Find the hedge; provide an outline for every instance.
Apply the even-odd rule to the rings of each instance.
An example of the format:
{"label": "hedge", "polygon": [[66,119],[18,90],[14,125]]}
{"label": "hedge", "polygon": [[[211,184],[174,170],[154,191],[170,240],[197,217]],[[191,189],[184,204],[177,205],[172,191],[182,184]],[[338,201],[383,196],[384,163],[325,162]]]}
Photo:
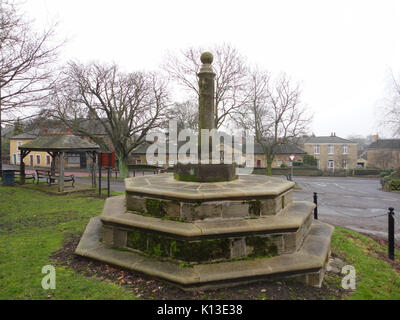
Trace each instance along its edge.
{"label": "hedge", "polygon": [[389,188],[390,190],[395,191],[400,191],[400,179],[393,179],[388,182]]}

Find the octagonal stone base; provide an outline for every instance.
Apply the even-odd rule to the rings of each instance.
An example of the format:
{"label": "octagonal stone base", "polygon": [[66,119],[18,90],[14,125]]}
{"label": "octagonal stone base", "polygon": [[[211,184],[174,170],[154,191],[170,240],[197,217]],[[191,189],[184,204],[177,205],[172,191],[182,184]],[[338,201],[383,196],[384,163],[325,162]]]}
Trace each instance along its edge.
{"label": "octagonal stone base", "polygon": [[205,183],[175,181],[170,173],[161,175],[126,179],[126,195],[107,199],[102,216],[91,221],[77,249],[76,253],[175,282],[186,288],[223,286],[278,276],[296,276],[312,285],[321,285],[326,264],[330,251],[330,240],[333,228],[327,225],[312,221],[313,203],[302,201],[293,202],[292,197],[294,183],[263,176],[245,176],[231,182]]}
{"label": "octagonal stone base", "polygon": [[237,180],[225,182],[206,183],[196,182],[183,182],[174,180],[172,173],[153,176],[148,176],[126,179],[126,204],[128,210],[159,218],[167,217],[190,221],[209,219],[219,219],[260,217],[278,214],[292,203],[292,196],[294,183],[271,177],[251,175],[247,176],[240,176]]}

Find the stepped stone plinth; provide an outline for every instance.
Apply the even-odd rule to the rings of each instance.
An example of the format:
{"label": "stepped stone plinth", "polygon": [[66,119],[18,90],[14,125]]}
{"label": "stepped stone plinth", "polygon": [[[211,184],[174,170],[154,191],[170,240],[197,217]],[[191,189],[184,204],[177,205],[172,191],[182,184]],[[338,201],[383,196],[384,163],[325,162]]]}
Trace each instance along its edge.
{"label": "stepped stone plinth", "polygon": [[171,173],[125,179],[126,195],[107,199],[102,216],[91,220],[75,253],[174,282],[187,289],[217,287],[249,282],[274,277],[296,277],[312,285],[320,285],[330,253],[330,240],[333,228],[328,225],[311,220],[314,203],[292,200],[294,183],[260,175],[239,176],[237,180],[226,182],[205,183],[176,181]]}

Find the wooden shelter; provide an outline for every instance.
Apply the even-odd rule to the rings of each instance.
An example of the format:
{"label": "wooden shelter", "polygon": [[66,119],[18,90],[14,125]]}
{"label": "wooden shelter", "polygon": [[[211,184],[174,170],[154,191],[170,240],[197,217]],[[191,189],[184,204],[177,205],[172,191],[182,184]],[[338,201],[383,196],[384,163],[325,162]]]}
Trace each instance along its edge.
{"label": "wooden shelter", "polygon": [[68,130],[67,133],[47,134],[39,137],[32,141],[18,147],[21,153],[20,168],[20,174],[21,184],[25,184],[25,166],[23,159],[32,151],[39,151],[46,152],[52,157],[51,166],[51,176],[55,176],[55,170],[56,158],[58,158],[59,168],[59,176],[58,178],[59,192],[64,192],[64,161],[66,153],[70,152],[74,153],[79,152],[85,152],[93,159],[92,174],[92,186],[95,187],[96,183],[96,171],[95,166],[96,162],[97,152],[100,148],[97,144],[94,144],[74,135]]}

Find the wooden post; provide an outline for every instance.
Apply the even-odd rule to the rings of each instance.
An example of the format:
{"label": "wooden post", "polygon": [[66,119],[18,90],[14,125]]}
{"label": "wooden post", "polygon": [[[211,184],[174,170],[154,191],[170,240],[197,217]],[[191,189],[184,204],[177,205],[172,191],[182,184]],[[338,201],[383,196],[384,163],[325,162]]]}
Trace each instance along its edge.
{"label": "wooden post", "polygon": [[64,154],[65,154],[64,152],[60,152],[59,155],[59,190],[57,191],[62,192],[64,191]]}
{"label": "wooden post", "polygon": [[50,154],[52,158],[51,162],[50,175],[53,176],[55,175],[55,167],[56,163],[55,162],[56,153],[54,152],[52,153],[48,153]]}
{"label": "wooden post", "polygon": [[92,159],[92,163],[91,178],[92,188],[96,188],[97,184],[96,178],[97,180],[96,171],[96,162],[97,152],[95,151],[91,152],[89,154]]}
{"label": "wooden post", "polygon": [[28,150],[28,152],[21,150],[20,165],[20,185],[25,184],[25,167],[24,158],[30,153]]}

